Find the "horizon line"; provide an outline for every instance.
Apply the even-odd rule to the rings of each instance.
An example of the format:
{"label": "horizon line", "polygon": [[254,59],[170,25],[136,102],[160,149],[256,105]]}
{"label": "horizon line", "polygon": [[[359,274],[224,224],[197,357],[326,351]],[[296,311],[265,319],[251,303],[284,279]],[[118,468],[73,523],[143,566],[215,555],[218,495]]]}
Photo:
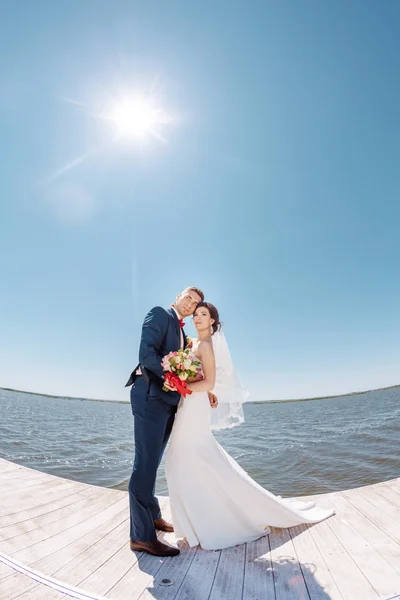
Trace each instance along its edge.
{"label": "horizon line", "polygon": [[[246,404],[260,404],[279,403],[292,402],[311,401],[315,400],[336,398],[352,396],[363,394],[376,391],[382,391],[400,387],[400,384],[367,390],[334,395],[311,397],[307,398],[285,399],[263,400],[246,402]],[[42,393],[3,387],[0,386],[0,390],[40,396],[44,397],[57,399],[76,400],[102,402],[121,403],[130,404],[130,401],[105,399],[92,398],[58,395]]]}

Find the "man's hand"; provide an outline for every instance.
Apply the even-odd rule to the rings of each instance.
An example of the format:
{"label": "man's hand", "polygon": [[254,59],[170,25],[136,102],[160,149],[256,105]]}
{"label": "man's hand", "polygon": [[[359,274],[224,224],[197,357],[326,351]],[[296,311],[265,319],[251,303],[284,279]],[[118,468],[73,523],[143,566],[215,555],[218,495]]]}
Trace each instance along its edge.
{"label": "man's hand", "polygon": [[208,395],[211,408],[217,408],[218,406],[218,398],[210,391],[209,390]]}
{"label": "man's hand", "polygon": [[168,378],[166,373],[163,378],[164,382],[163,389],[163,391],[172,391],[176,392],[177,390],[172,379],[172,375],[170,372],[168,373],[169,377]]}
{"label": "man's hand", "polygon": [[164,382],[163,389],[165,391],[171,391],[176,392],[177,390],[175,386],[172,386],[166,382]]}

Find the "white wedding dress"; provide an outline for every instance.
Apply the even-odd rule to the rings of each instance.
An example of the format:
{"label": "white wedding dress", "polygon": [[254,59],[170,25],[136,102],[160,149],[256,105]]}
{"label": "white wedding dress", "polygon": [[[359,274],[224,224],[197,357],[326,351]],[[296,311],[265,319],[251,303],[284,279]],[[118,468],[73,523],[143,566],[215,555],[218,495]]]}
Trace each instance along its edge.
{"label": "white wedding dress", "polygon": [[260,486],[225,452],[215,439],[210,428],[211,409],[206,391],[181,398],[175,420],[166,457],[166,470],[173,524],[177,538],[185,538],[190,546],[200,545],[204,550],[216,550],[255,540],[269,533],[269,526],[285,528],[304,523],[314,523],[324,520],[335,512],[318,508],[314,502],[304,502],[277,497]]}

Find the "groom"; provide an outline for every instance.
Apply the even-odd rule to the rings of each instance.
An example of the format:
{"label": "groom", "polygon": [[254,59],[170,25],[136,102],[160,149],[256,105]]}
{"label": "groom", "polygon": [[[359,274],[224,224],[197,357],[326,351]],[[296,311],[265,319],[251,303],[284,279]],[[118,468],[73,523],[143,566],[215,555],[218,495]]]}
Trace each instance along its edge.
{"label": "groom", "polygon": [[[162,390],[163,380],[162,358],[170,352],[186,348],[187,341],[183,328],[183,319],[193,314],[198,304],[205,299],[203,292],[195,287],[189,287],[178,295],[173,305],[167,309],[155,307],[146,315],[143,325],[139,353],[139,364],[132,373],[126,385],[131,385],[131,403],[134,423],[135,458],[129,485],[130,515],[130,547],[132,551],[144,552],[158,556],[173,556],[179,554],[179,550],[162,543],[157,539],[156,530],[172,532],[174,528],[162,518],[159,503],[155,494],[155,486],[157,470],[171,433],[180,396],[178,392],[166,392]],[[213,407],[216,402],[215,396],[209,393],[210,403]]]}

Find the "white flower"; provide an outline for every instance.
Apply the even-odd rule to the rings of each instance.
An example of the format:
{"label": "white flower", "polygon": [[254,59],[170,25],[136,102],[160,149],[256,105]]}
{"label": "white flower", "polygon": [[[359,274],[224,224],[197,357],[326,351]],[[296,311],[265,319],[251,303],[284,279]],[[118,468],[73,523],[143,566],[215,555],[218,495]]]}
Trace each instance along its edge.
{"label": "white flower", "polygon": [[184,381],[188,378],[188,374],[184,372],[179,375],[179,376],[182,381]]}
{"label": "white flower", "polygon": [[192,361],[190,359],[186,359],[183,364],[183,365],[185,369],[189,369],[191,367],[192,363]]}

